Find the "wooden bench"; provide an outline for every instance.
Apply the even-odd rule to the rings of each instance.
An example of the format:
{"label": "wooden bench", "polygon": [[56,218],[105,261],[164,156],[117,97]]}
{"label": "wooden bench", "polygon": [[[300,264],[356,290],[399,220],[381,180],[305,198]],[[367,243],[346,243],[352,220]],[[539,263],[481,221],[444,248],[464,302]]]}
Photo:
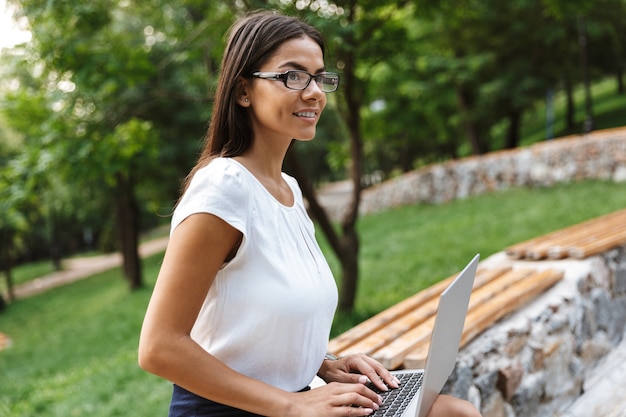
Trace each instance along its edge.
{"label": "wooden bench", "polygon": [[505,250],[508,256],[515,259],[529,259],[533,260],[570,258],[581,259],[598,254],[618,246],[626,244],[626,209],[624,209],[577,224],[509,247]]}
{"label": "wooden bench", "polygon": [[[456,276],[456,274],[422,291],[387,309],[331,340],[329,344],[329,352],[337,356],[355,353],[365,353],[378,360],[389,369],[424,367],[440,294]],[[532,269],[492,268],[483,268],[479,266],[476,277],[463,332],[461,346],[466,344],[501,318],[517,309],[552,286],[563,277],[563,272],[554,270],[539,271]]]}

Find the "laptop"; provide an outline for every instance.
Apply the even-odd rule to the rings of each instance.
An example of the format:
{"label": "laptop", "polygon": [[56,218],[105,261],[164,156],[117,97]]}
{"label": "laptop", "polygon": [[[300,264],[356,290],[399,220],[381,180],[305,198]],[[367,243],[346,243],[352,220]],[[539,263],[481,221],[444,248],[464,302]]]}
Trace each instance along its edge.
{"label": "laptop", "polygon": [[400,388],[382,392],[370,385],[373,390],[383,397],[383,405],[369,416],[378,417],[425,417],[455,367],[458,351],[480,255],[477,254],[446,289],[440,296],[439,303],[431,338],[425,369],[401,370],[391,372],[401,381]]}

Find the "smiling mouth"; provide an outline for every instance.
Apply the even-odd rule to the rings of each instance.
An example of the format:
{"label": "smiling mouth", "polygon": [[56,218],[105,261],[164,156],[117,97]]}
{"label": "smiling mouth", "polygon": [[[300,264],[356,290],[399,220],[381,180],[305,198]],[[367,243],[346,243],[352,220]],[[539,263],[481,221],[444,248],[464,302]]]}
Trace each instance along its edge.
{"label": "smiling mouth", "polygon": [[314,112],[298,112],[294,114],[299,117],[311,118],[314,118],[316,115],[316,113]]}

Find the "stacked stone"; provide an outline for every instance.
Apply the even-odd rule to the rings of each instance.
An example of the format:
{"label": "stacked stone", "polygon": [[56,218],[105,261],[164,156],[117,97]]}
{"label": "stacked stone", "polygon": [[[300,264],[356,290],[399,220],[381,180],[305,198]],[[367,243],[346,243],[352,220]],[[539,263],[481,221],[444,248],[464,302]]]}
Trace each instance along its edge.
{"label": "stacked stone", "polygon": [[[549,186],[559,183],[587,179],[606,179],[618,182],[626,181],[626,128],[594,132],[587,135],[571,137],[538,143],[529,147],[491,153],[483,156],[475,156],[428,166],[406,174],[367,189],[363,193],[360,208],[361,214],[374,213],[398,206],[419,203],[439,203],[517,186]],[[334,217],[340,217],[340,212]]]}
{"label": "stacked stone", "polygon": [[[585,385],[595,366],[623,340],[626,317],[626,248],[622,247],[582,261],[565,260],[540,263],[553,268],[561,266],[565,273],[564,281],[535,301],[485,332],[460,352],[457,367],[443,391],[470,400],[480,408],[484,417],[523,417],[566,415],[567,409],[585,392]],[[498,254],[485,262],[508,262],[515,265],[524,262],[510,262]]]}

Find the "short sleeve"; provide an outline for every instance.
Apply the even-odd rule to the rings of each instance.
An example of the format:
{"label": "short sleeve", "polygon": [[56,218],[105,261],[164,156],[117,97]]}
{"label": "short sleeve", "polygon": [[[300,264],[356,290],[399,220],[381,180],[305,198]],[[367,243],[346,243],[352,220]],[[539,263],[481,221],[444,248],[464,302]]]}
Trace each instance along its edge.
{"label": "short sleeve", "polygon": [[249,186],[241,169],[238,165],[225,158],[216,158],[207,165],[196,172],[178,204],[173,215],[171,226],[171,232],[185,219],[194,213],[209,213],[218,217],[245,234],[247,221],[250,198]]}

